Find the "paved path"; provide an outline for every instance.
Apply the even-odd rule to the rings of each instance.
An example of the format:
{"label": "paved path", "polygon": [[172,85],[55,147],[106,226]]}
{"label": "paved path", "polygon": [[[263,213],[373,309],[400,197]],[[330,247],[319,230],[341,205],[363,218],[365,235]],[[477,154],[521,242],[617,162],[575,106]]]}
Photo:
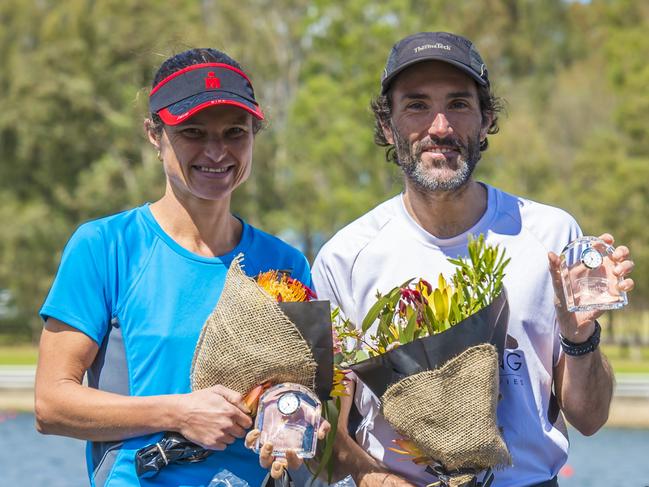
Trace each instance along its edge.
{"label": "paved path", "polygon": [[35,374],[35,366],[0,366],[0,391],[4,389],[20,390],[27,389],[33,389]]}

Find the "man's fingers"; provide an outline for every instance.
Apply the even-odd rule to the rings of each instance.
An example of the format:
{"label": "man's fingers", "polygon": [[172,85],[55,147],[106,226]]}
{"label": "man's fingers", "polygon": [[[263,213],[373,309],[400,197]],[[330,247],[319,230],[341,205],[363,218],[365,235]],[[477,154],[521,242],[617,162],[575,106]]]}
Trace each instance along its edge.
{"label": "man's fingers", "polygon": [[598,238],[605,241],[607,244],[612,245],[613,245],[614,241],[614,237],[610,234],[609,233],[605,233],[601,235]]}
{"label": "man's fingers", "polygon": [[273,463],[274,459],[272,454],[273,452],[273,445],[270,443],[265,443],[260,449],[259,455],[260,461],[260,465],[264,468],[270,468]]}
{"label": "man's fingers", "polygon": [[273,462],[271,467],[270,474],[273,479],[277,480],[281,478],[285,468],[287,464],[285,458],[279,458]]}
{"label": "man's fingers", "polygon": [[[302,464],[302,459],[300,459],[294,451],[287,451],[286,454],[286,464],[289,469],[294,470],[298,469]],[[275,461],[279,461],[279,459]]]}
{"label": "man's fingers", "polygon": [[552,252],[548,253],[549,270],[551,278],[555,293],[555,306],[559,306],[562,305],[565,298],[563,292],[563,285],[561,280],[560,265],[560,259],[558,255]]}
{"label": "man's fingers", "polygon": [[318,430],[318,438],[319,440],[323,440],[331,429],[331,426],[329,422],[323,419]]}
{"label": "man's fingers", "polygon": [[630,251],[629,251],[628,247],[622,245],[618,247],[617,247],[613,253],[612,256],[614,260],[619,262],[628,259],[630,255]]}
{"label": "man's fingers", "polygon": [[634,289],[635,284],[633,280],[633,279],[628,278],[621,281],[618,285],[618,287],[621,291],[628,292]]}

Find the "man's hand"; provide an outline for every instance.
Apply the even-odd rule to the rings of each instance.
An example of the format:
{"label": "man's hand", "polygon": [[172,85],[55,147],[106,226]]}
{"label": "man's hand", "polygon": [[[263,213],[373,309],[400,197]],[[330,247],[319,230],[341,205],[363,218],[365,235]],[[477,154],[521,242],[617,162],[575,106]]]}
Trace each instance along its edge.
{"label": "man's hand", "polygon": [[[263,468],[270,469],[271,477],[277,480],[281,477],[285,469],[296,470],[302,465],[304,459],[298,458],[294,451],[288,451],[285,457],[273,457],[273,445],[270,443],[265,443],[260,449],[259,455],[260,459],[260,464]],[[256,429],[252,429],[246,436],[245,443],[246,447],[252,449],[260,435],[260,431]],[[326,420],[322,420],[318,432],[318,440],[323,440],[331,428],[330,424]]]}
{"label": "man's hand", "polygon": [[[595,328],[594,321],[603,314],[604,310],[595,310],[574,313],[568,312],[561,278],[560,265],[560,257],[551,251],[548,255],[550,269],[555,295],[555,304],[557,312],[557,317],[561,332],[564,337],[572,342],[577,343],[585,342],[592,334]],[[615,276],[623,279],[616,285],[619,291],[629,292],[634,288],[634,281],[626,277],[633,271],[634,264],[630,257],[629,249],[624,246],[618,246],[610,258],[615,264],[613,271]],[[613,246],[614,239],[610,234],[604,234],[598,237]]]}
{"label": "man's hand", "polygon": [[223,450],[238,438],[244,438],[245,430],[251,427],[253,423],[247,407],[243,402],[243,398],[239,393],[220,385],[179,396],[181,415],[183,423],[178,430],[185,438],[205,448],[216,450]]}

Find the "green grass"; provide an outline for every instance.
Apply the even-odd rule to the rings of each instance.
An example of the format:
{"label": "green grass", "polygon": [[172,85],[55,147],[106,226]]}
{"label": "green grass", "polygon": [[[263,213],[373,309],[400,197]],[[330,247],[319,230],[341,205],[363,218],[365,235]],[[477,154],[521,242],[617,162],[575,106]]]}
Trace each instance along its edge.
{"label": "green grass", "polygon": [[0,365],[35,365],[37,362],[37,347],[30,345],[4,345],[0,347]]}
{"label": "green grass", "polygon": [[[625,347],[618,345],[602,345],[602,348],[612,365],[615,373],[649,374],[649,347]],[[0,347],[0,365],[35,365],[37,361],[37,347],[29,345],[4,345]]]}
{"label": "green grass", "polygon": [[602,349],[612,365],[615,373],[649,374],[649,347],[626,347],[618,345],[602,345]]}

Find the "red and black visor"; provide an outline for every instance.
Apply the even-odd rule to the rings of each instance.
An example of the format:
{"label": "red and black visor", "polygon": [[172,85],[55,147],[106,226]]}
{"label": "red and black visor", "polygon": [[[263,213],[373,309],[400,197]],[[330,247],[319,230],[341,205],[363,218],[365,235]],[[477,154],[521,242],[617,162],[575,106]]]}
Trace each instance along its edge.
{"label": "red and black visor", "polygon": [[232,66],[221,63],[205,63],[192,65],[174,73],[159,82],[150,93],[150,111],[159,115],[166,125],[178,125],[200,111],[210,106],[221,104],[236,106],[247,111],[257,118],[263,120],[264,116],[255,99],[253,87],[248,77],[240,70]]}

